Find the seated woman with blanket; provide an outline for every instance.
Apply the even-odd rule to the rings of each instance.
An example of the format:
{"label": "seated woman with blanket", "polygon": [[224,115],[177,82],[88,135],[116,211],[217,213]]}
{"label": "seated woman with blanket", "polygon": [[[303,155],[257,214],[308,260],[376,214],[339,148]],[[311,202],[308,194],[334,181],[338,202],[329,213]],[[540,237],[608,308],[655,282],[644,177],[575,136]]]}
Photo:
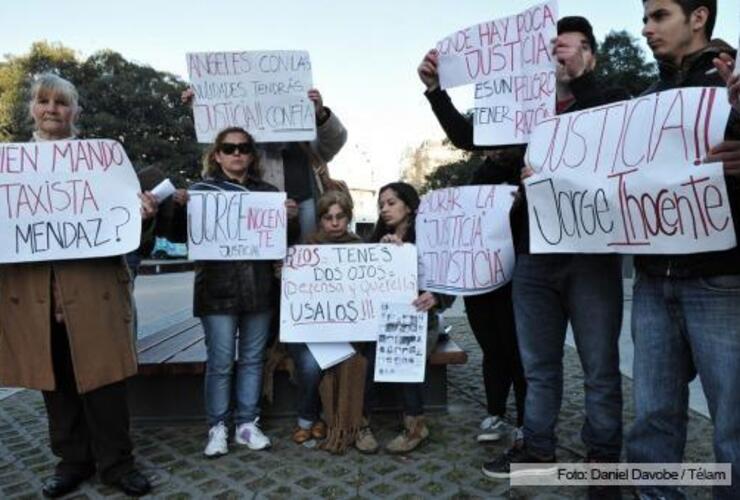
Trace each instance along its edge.
{"label": "seated woman with blanket", "polygon": [[[321,444],[321,448],[334,453],[343,453],[349,445],[353,444],[362,425],[362,415],[364,383],[366,364],[364,357],[358,354],[323,372],[304,343],[286,343],[287,348],[296,366],[295,380],[298,386],[298,424],[293,434],[293,439],[296,443],[301,444],[311,439],[327,439]],[[327,191],[319,200],[317,207],[319,220],[319,230],[307,237],[307,244],[345,244],[362,243],[361,239],[349,230],[348,226],[352,218],[353,204],[349,195],[342,191]],[[322,405],[329,429],[319,418]]]}

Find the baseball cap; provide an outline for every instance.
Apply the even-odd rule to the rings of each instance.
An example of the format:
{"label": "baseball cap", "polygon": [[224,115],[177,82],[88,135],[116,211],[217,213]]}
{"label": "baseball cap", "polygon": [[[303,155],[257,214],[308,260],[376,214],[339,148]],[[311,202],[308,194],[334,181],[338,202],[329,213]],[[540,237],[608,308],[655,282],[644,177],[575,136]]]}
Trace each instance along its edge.
{"label": "baseball cap", "polygon": [[597,49],[597,43],[593,33],[593,29],[590,23],[586,18],[579,16],[567,16],[560,19],[557,24],[557,31],[558,35],[569,32],[577,32],[586,36],[593,53],[596,53]]}

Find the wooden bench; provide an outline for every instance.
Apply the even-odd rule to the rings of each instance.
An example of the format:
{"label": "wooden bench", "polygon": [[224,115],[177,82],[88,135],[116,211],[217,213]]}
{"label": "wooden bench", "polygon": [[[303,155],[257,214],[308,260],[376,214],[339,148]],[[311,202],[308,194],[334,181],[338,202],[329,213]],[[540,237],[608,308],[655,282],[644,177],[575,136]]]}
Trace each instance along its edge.
{"label": "wooden bench", "polygon": [[[139,369],[138,375],[129,380],[129,399],[131,415],[134,419],[147,421],[204,419],[203,378],[205,371],[206,352],[203,329],[199,318],[190,318],[137,341]],[[425,408],[432,412],[447,411],[447,365],[466,364],[468,354],[449,338],[440,342],[430,357],[425,384]],[[279,366],[275,375],[274,402],[263,406],[263,414],[269,416],[294,415],[296,388],[289,380],[284,366]],[[380,388],[378,397],[379,403],[391,401]],[[386,405],[378,410],[396,409]]]}

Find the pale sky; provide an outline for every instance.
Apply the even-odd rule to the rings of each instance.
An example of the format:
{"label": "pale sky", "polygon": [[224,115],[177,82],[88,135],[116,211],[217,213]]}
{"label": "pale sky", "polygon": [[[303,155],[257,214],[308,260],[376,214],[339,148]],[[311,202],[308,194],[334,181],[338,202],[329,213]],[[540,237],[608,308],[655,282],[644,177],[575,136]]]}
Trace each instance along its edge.
{"label": "pale sky", "polygon": [[[187,81],[185,58],[187,52],[282,49],[309,50],[312,62],[314,85],[321,90],[326,104],[334,110],[349,130],[348,144],[330,165],[333,176],[354,180],[356,187],[377,188],[380,183],[397,179],[402,150],[427,138],[438,139],[443,135],[426,101],[415,69],[426,51],[444,36],[467,26],[515,13],[539,1],[467,0],[355,0],[180,1],[132,0],[114,2],[88,1],[0,0],[0,17],[3,21],[2,54],[23,54],[34,41],[60,42],[85,57],[106,47],[120,53],[129,60],[176,74]],[[625,29],[640,39],[642,4],[639,0],[600,1],[559,0],[560,16],[580,14],[589,18],[600,41],[608,31]],[[740,0],[718,0],[719,15],[715,35],[737,47]],[[462,109],[472,105],[472,87],[453,91],[455,101]],[[370,168],[375,172],[371,183]]]}

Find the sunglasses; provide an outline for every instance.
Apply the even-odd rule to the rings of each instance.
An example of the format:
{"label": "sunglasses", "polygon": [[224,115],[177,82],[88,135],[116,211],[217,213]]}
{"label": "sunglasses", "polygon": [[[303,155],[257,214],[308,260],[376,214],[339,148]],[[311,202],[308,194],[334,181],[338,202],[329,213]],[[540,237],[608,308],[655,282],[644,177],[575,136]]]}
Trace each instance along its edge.
{"label": "sunglasses", "polygon": [[254,144],[250,142],[237,143],[233,143],[223,142],[219,147],[219,151],[227,155],[231,155],[238,151],[238,153],[243,155],[250,154],[255,152]]}

